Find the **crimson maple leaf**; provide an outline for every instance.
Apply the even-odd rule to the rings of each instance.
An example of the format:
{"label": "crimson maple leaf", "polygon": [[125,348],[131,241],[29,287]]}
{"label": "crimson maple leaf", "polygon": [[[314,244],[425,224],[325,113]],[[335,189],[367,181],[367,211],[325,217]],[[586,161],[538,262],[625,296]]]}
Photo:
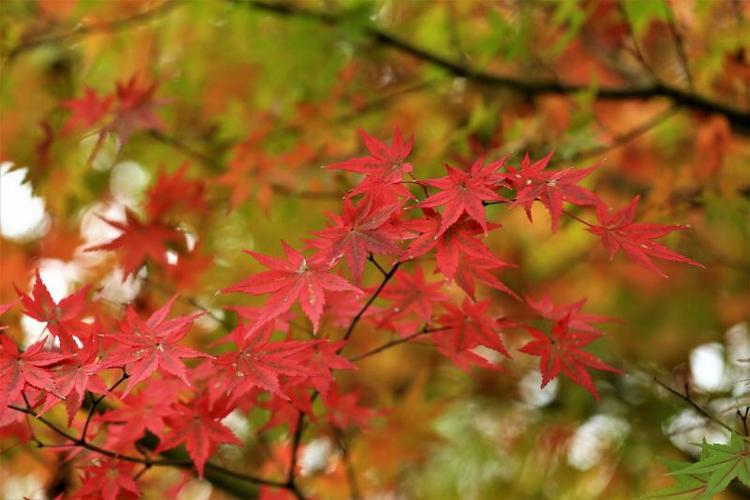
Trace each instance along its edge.
{"label": "crimson maple leaf", "polygon": [[582,169],[568,168],[549,171],[544,171],[554,153],[550,152],[546,157],[532,163],[527,153],[522,161],[518,171],[508,166],[508,172],[504,177],[510,187],[516,190],[515,200],[510,207],[522,205],[530,221],[532,220],[531,209],[534,201],[541,201],[550,213],[553,233],[557,228],[559,219],[563,210],[563,201],[582,206],[598,204],[598,197],[587,189],[576,184],[591,173],[596,167]]}
{"label": "crimson maple leaf", "polygon": [[552,330],[551,337],[527,325],[526,329],[534,339],[523,346],[518,350],[527,354],[540,357],[540,371],[542,375],[542,388],[561,373],[588,391],[598,400],[600,397],[594,386],[592,380],[585,367],[621,374],[621,371],[606,364],[591,354],[581,349],[602,335],[598,333],[573,331],[569,329],[569,315],[554,324]]}
{"label": "crimson maple leaf", "polygon": [[380,298],[390,301],[390,305],[377,317],[377,322],[380,327],[387,326],[403,334],[411,333],[417,325],[413,322],[409,322],[405,325],[393,324],[403,318],[414,315],[418,323],[425,324],[430,322],[433,312],[433,307],[437,304],[448,300],[448,296],[440,291],[443,286],[443,281],[431,282],[426,281],[421,267],[417,266],[411,274],[401,268],[394,276],[394,279],[381,291]]}
{"label": "crimson maple leaf", "polygon": [[281,397],[288,397],[281,392],[279,379],[280,375],[306,376],[310,371],[308,360],[310,350],[313,345],[309,342],[295,341],[269,342],[273,331],[271,324],[252,330],[242,326],[232,331],[232,337],[239,350],[221,355],[212,362],[222,373],[209,385],[209,394],[212,403],[226,395],[228,404],[232,404],[255,387],[260,387]]}
{"label": "crimson maple leaf", "polygon": [[31,387],[50,392],[62,398],[54,382],[54,373],[50,370],[51,366],[65,359],[68,356],[58,353],[43,351],[46,339],[41,340],[31,345],[25,351],[20,352],[16,344],[6,335],[0,334],[0,415],[6,410],[7,406],[18,399],[25,387]]}
{"label": "crimson maple leaf", "polygon": [[67,350],[76,350],[76,345],[73,339],[73,334],[82,326],[78,320],[85,306],[87,293],[90,287],[86,286],[57,303],[53,299],[42,280],[37,268],[31,296],[25,294],[16,288],[17,292],[24,307],[24,314],[42,323],[46,323],[47,327],[54,336],[60,339],[62,347]]}
{"label": "crimson maple leaf", "polygon": [[683,225],[662,225],[650,223],[633,223],[639,196],[635,196],[628,205],[619,210],[613,211],[602,203],[597,205],[597,216],[599,225],[591,225],[586,229],[601,238],[611,261],[620,248],[627,255],[649,269],[664,277],[669,277],[654,265],[649,256],[665,260],[681,262],[700,267],[705,266],[652,240],[663,237],[676,230],[682,230],[688,227]]}
{"label": "crimson maple leaf", "polygon": [[474,303],[466,297],[460,307],[450,303],[443,304],[446,312],[436,319],[441,331],[436,331],[432,336],[449,337],[455,352],[467,351],[479,346],[484,346],[497,351],[509,357],[508,353],[501,339],[498,329],[499,323],[488,314],[490,303],[489,299]]}
{"label": "crimson maple leaf", "polygon": [[121,142],[126,142],[130,135],[137,130],[160,129],[164,127],[163,120],[153,112],[165,102],[154,98],[154,92],[156,88],[156,82],[149,85],[141,85],[137,78],[134,74],[127,82],[117,81],[114,96],[116,100],[115,117],[107,128],[117,133]]}
{"label": "crimson maple leaf", "polygon": [[309,242],[312,247],[322,250],[321,257],[328,260],[333,266],[343,255],[355,281],[359,284],[369,254],[396,256],[402,251],[396,242],[402,237],[403,231],[393,224],[389,223],[391,216],[401,207],[400,203],[388,203],[381,197],[367,196],[355,206],[348,197],[345,201],[342,215],[330,215],[333,225],[315,233],[319,237]]}
{"label": "crimson maple leaf", "polygon": [[96,374],[103,369],[97,358],[97,336],[91,336],[83,341],[82,347],[60,362],[55,371],[55,385],[57,389],[57,395],[50,394],[40,413],[44,413],[59,401],[58,397],[64,397],[69,427],[76,413],[82,405],[86,390],[99,394],[104,394],[109,392],[105,382]]}
{"label": "crimson maple leaf", "polygon": [[436,236],[439,237],[465,213],[479,224],[486,234],[488,230],[484,202],[501,201],[505,199],[494,191],[499,187],[503,176],[497,172],[505,160],[500,160],[484,166],[484,160],[480,158],[471,165],[469,171],[458,169],[446,164],[448,176],[442,178],[418,181],[422,184],[441,189],[440,193],[434,194],[421,202],[416,206],[431,208],[441,206],[445,207],[441,216],[441,222]]}
{"label": "crimson maple leaf", "polygon": [[582,299],[575,303],[564,305],[557,305],[553,303],[549,294],[545,293],[543,296],[536,300],[529,296],[524,297],[527,305],[543,318],[553,321],[558,321],[568,316],[570,328],[580,331],[595,333],[600,331],[590,323],[620,322],[617,318],[605,316],[583,313],[582,309],[588,299]]}
{"label": "crimson maple leaf", "polygon": [[125,317],[115,337],[118,343],[116,349],[108,356],[102,364],[104,368],[125,367],[129,377],[123,396],[127,395],[137,384],[145,380],[156,370],[176,376],[186,385],[191,386],[186,374],[185,367],[179,359],[184,358],[211,357],[203,353],[176,344],[189,332],[195,319],[205,313],[202,312],[166,320],[168,314],[177,296],[173,296],[169,301],[156,311],[145,321],[141,320],[132,306],[128,307]]}
{"label": "crimson maple leaf", "polygon": [[389,183],[397,183],[401,181],[405,173],[411,172],[413,168],[411,164],[405,161],[411,151],[413,144],[413,137],[405,142],[400,130],[396,127],[390,146],[374,137],[369,135],[361,129],[358,132],[370,154],[369,156],[355,158],[340,162],[327,165],[326,168],[331,169],[343,170],[351,172],[360,173],[377,178]]}
{"label": "crimson maple leaf", "polygon": [[126,213],[126,222],[120,222],[101,217],[102,221],[123,232],[113,240],[103,244],[87,247],[84,251],[115,250],[121,250],[121,264],[123,271],[123,281],[140,268],[146,258],[150,259],[163,265],[167,265],[166,250],[166,243],[171,242],[178,244],[184,240],[183,235],[175,229],[157,221],[144,223],[140,222],[136,215],[128,209]]}
{"label": "crimson maple leaf", "polygon": [[173,448],[184,442],[188,453],[193,461],[201,479],[202,477],[206,462],[219,444],[232,444],[242,446],[241,441],[220,421],[230,412],[226,406],[210,405],[206,396],[201,396],[186,404],[181,403],[177,405],[173,413],[166,420],[172,431],[162,439],[156,451],[159,452]]}
{"label": "crimson maple leaf", "polygon": [[361,406],[359,402],[361,395],[359,391],[353,391],[342,394],[338,388],[334,385],[323,400],[327,410],[327,418],[330,424],[335,427],[342,430],[346,430],[353,426],[361,429],[369,425],[370,421],[380,413],[372,408]]}
{"label": "crimson maple leaf", "polygon": [[351,291],[361,293],[359,289],[330,271],[331,263],[319,258],[314,258],[308,261],[301,253],[282,241],[286,259],[280,259],[260,254],[249,250],[244,251],[271,270],[259,273],[223,290],[223,292],[243,292],[251,295],[272,294],[263,307],[263,312],[254,326],[259,327],[288,311],[295,301],[299,301],[300,306],[313,325],[313,332],[317,331],[325,303],[325,291]]}
{"label": "crimson maple leaf", "polygon": [[176,207],[181,206],[199,213],[205,210],[206,206],[204,198],[204,184],[201,180],[185,178],[188,166],[185,162],[172,175],[160,170],[156,183],[147,192],[146,210],[151,220],[158,220]]}
{"label": "crimson maple leaf", "polygon": [[77,99],[71,99],[63,102],[62,105],[73,112],[66,122],[63,128],[63,133],[67,133],[78,127],[90,128],[102,119],[108,112],[113,101],[114,96],[107,96],[100,99],[94,90],[88,87],[84,87],[84,97]]}
{"label": "crimson maple leaf", "polygon": [[83,468],[82,486],[76,495],[81,498],[96,498],[106,500],[117,500],[129,498],[139,498],[141,495],[133,478],[135,471],[135,463],[111,458],[107,458]]}
{"label": "crimson maple leaf", "polygon": [[325,397],[334,381],[332,370],[355,370],[358,368],[345,358],[339,355],[347,341],[336,341],[320,340],[314,342],[307,362],[309,367],[308,372],[306,376],[309,380],[312,386]]}
{"label": "crimson maple leaf", "polygon": [[[475,236],[483,232],[479,224],[464,215],[443,234],[438,236],[441,226],[440,215],[430,209],[426,209],[424,218],[412,221],[408,224],[409,228],[422,233],[412,241],[402,257],[402,261],[413,259],[436,248],[437,269],[444,274],[448,280],[453,280],[472,297],[474,297],[475,279],[492,288],[505,292],[516,298],[519,297],[489,271],[506,267],[515,267],[515,265],[501,261],[480,241]],[[497,224],[489,224],[488,229],[501,227]]]}

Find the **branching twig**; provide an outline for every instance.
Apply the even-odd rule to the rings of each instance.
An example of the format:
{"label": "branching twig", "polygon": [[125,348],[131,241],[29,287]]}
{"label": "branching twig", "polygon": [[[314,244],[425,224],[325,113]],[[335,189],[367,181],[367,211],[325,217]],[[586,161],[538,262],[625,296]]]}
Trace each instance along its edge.
{"label": "branching twig", "polygon": [[653,375],[653,381],[694,408],[699,413],[710,421],[731,432],[734,432],[732,428],[728,425],[710,413],[704,408],[692,399],[689,393],[683,394],[663,382],[657,377]]}
{"label": "branching twig", "polygon": [[[678,88],[659,82],[643,86],[623,87],[601,87],[592,89],[585,86],[569,84],[555,81],[542,81],[528,80],[512,76],[500,75],[480,70],[434,53],[405,41],[373,25],[364,27],[364,33],[375,43],[401,51],[430,64],[440,67],[456,76],[464,77],[478,84],[512,89],[528,96],[534,96],[546,94],[572,94],[584,91],[594,91],[598,99],[613,100],[627,100],[663,97],[672,100],[676,105],[697,111],[724,115],[734,130],[745,135],[750,135],[750,112],[736,108],[691,92],[686,92]],[[288,3],[253,0],[232,0],[233,2],[280,16],[305,18],[315,20],[324,24],[335,25],[345,22],[344,16],[297,7]]]}

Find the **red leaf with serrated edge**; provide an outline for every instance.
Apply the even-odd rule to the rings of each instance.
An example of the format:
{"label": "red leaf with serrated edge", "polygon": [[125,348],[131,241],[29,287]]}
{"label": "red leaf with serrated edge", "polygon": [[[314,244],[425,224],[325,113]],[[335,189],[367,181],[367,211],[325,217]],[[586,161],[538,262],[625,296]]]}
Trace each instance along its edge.
{"label": "red leaf with serrated edge", "polygon": [[411,151],[413,144],[413,138],[405,142],[400,130],[396,128],[390,146],[379,140],[369,135],[361,129],[358,132],[364,143],[370,155],[327,165],[326,168],[365,174],[378,178],[390,183],[396,183],[401,181],[404,174],[412,171],[412,165],[405,161]]}
{"label": "red leaf with serrated edge", "polygon": [[18,399],[25,387],[32,387],[50,392],[62,398],[54,382],[54,373],[50,370],[51,366],[67,358],[64,354],[43,351],[46,338],[30,345],[24,352],[20,352],[16,344],[6,335],[0,334],[0,415],[6,409],[7,405],[11,404]]}
{"label": "red leaf with serrated edge", "polygon": [[621,322],[620,320],[612,317],[583,313],[582,309],[587,299],[582,299],[575,303],[564,305],[557,305],[553,303],[548,293],[546,293],[536,300],[529,296],[524,297],[527,305],[543,318],[553,321],[558,321],[566,317],[569,317],[569,327],[574,330],[595,333],[600,331],[591,324],[593,323]]}
{"label": "red leaf with serrated edge", "polygon": [[488,230],[484,202],[503,201],[504,199],[495,190],[500,187],[503,176],[498,172],[505,160],[501,160],[484,165],[484,159],[479,159],[466,171],[446,165],[448,176],[437,179],[418,181],[422,184],[440,189],[440,192],[429,197],[416,206],[430,208],[445,206],[441,216],[441,222],[436,237],[440,236],[465,213],[479,224],[486,234]]}
{"label": "red leaf with serrated edge", "polygon": [[[447,279],[453,280],[473,298],[476,279],[487,286],[507,293],[515,298],[519,298],[512,290],[494,276],[491,271],[506,267],[516,267],[497,258],[476,236],[482,233],[483,229],[465,214],[442,234],[438,236],[441,225],[440,215],[430,209],[426,209],[425,217],[406,224],[408,228],[422,233],[408,246],[401,259],[403,261],[418,257],[436,248],[437,269],[445,275]],[[501,227],[497,224],[488,224],[488,229]]]}
{"label": "red leaf with serrated edge", "polygon": [[[394,277],[381,292],[379,297],[390,302],[389,306],[375,316],[375,320],[379,327],[391,328],[401,334],[409,334],[421,324],[430,323],[435,305],[448,300],[449,296],[441,291],[444,281],[430,282],[426,281],[421,267],[416,267],[411,274],[400,268]],[[402,325],[403,320],[408,319],[417,318]]]}
{"label": "red leaf with serrated edge", "polygon": [[470,350],[479,346],[484,346],[497,351],[509,357],[508,353],[499,334],[498,322],[488,314],[490,301],[486,300],[474,303],[466,297],[459,308],[449,302],[444,304],[446,312],[437,318],[437,323],[441,331],[433,333],[433,338],[436,336],[449,337],[455,352]]}
{"label": "red leaf with serrated edge", "polygon": [[221,423],[221,419],[229,413],[226,408],[217,406],[210,406],[206,397],[204,396],[185,404],[178,404],[171,416],[166,419],[171,431],[160,443],[156,451],[159,452],[173,448],[184,442],[188,453],[194,463],[200,477],[202,478],[206,462],[219,444],[232,444],[241,446],[242,444],[232,431]]}
{"label": "red leaf with serrated edge", "polygon": [[271,323],[265,326],[251,330],[246,327],[237,328],[232,333],[232,337],[238,348],[238,352],[232,352],[221,355],[212,362],[219,370],[219,374],[209,387],[211,404],[224,397],[231,404],[254,388],[259,387],[282,397],[286,397],[281,390],[279,375],[306,376],[310,371],[308,359],[313,343],[309,342],[295,341],[269,342],[272,332]]}
{"label": "red leaf with serrated edge", "polygon": [[141,495],[133,478],[136,464],[114,458],[105,458],[104,460],[83,468],[82,487],[77,493],[77,497],[84,498],[96,498],[104,500],[118,500],[128,498],[137,498]]}
{"label": "red leaf with serrated edge", "polygon": [[37,268],[31,296],[25,294],[16,288],[17,292],[24,307],[24,314],[42,323],[46,323],[49,330],[55,337],[59,338],[64,350],[74,352],[77,348],[72,336],[84,326],[77,319],[82,315],[86,302],[86,297],[90,287],[86,286],[57,303],[52,298],[48,290],[43,282]]}
{"label": "red leaf with serrated edge", "polygon": [[546,157],[532,163],[528,155],[525,156],[518,170],[508,166],[508,172],[504,177],[510,187],[516,190],[515,200],[511,207],[522,205],[531,221],[531,208],[534,201],[541,201],[550,213],[553,233],[557,228],[559,219],[563,210],[563,201],[582,206],[598,204],[598,197],[587,189],[576,184],[591,173],[596,167],[581,169],[569,168],[547,171],[545,169],[553,155],[551,151]]}
{"label": "red leaf with serrated edge", "polygon": [[176,298],[174,295],[166,304],[156,311],[145,321],[140,319],[132,306],[128,307],[124,321],[119,325],[119,330],[113,337],[117,339],[118,344],[114,352],[107,356],[102,364],[105,368],[125,367],[129,377],[124,393],[125,396],[139,383],[145,380],[157,369],[162,373],[170,374],[178,378],[186,385],[190,385],[184,366],[179,359],[186,358],[209,357],[211,356],[177,344],[189,331],[195,319],[205,313],[199,313],[165,320]]}
{"label": "red leaf with serrated edge", "polygon": [[308,261],[303,255],[282,241],[286,259],[274,258],[250,251],[245,251],[271,271],[258,273],[230,287],[224,289],[223,292],[243,292],[251,295],[272,294],[262,309],[263,313],[252,328],[257,328],[278,317],[290,309],[295,301],[299,301],[301,309],[313,324],[313,331],[317,331],[325,303],[325,291],[346,291],[361,292],[358,288],[330,271],[331,263],[319,258],[314,258]]}
{"label": "red leaf with serrated edge", "polygon": [[68,133],[77,128],[90,128],[96,124],[105,117],[109,110],[115,96],[107,96],[100,98],[94,90],[88,87],[84,87],[84,97],[77,99],[71,99],[63,102],[62,105],[73,112],[66,122],[63,128],[63,133]]}
{"label": "red leaf with serrated edge", "polygon": [[598,333],[584,332],[577,332],[569,329],[569,317],[567,316],[555,324],[552,329],[551,338],[540,331],[530,327],[525,327],[534,339],[518,350],[530,355],[540,357],[540,371],[542,375],[542,387],[562,373],[592,394],[597,399],[601,399],[586,369],[587,367],[622,374],[620,370],[610,366],[589,353],[581,349],[602,335]]}
{"label": "red leaf with serrated edge", "polygon": [[85,248],[87,252],[103,250],[119,250],[121,254],[121,264],[123,271],[123,281],[140,268],[146,258],[163,265],[167,264],[166,254],[167,248],[165,243],[170,242],[178,244],[184,241],[184,236],[177,230],[158,222],[141,223],[133,212],[126,210],[126,221],[122,222],[101,218],[106,223],[123,232],[117,238],[106,243]]}
{"label": "red leaf with serrated edge", "polygon": [[360,283],[368,254],[397,256],[402,251],[397,242],[402,236],[403,231],[389,222],[392,214],[400,209],[401,203],[390,203],[382,197],[368,196],[362,200],[355,206],[349,198],[345,199],[342,216],[331,215],[332,226],[315,233],[317,237],[309,242],[312,247],[321,250],[320,256],[333,265],[343,256],[352,273],[354,282]]}
{"label": "red leaf with serrated edge", "polygon": [[186,177],[188,165],[184,162],[172,175],[160,170],[155,184],[148,190],[147,195],[146,210],[151,220],[158,220],[177,207],[181,207],[199,213],[203,212],[206,208],[204,196],[205,183],[198,179],[191,179]]}
{"label": "red leaf with serrated edge", "polygon": [[663,225],[648,223],[633,223],[636,206],[639,200],[639,196],[635,196],[628,205],[619,210],[613,211],[601,202],[597,207],[597,217],[600,224],[591,226],[586,229],[600,237],[604,246],[608,252],[611,261],[619,249],[645,267],[664,277],[669,277],[654,265],[648,256],[666,260],[685,263],[703,268],[703,265],[652,240],[663,237],[676,230],[682,230],[688,227],[683,225]]}

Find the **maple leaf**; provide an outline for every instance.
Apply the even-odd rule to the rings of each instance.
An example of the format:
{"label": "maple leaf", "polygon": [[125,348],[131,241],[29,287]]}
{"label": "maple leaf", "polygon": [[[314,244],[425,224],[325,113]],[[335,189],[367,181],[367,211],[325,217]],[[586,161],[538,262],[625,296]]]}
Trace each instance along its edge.
{"label": "maple leaf", "polygon": [[333,266],[343,255],[355,281],[359,284],[369,254],[397,256],[402,251],[396,242],[402,237],[402,231],[394,225],[389,223],[390,218],[400,207],[400,203],[386,203],[383,199],[370,196],[363,199],[356,207],[348,197],[345,201],[342,216],[330,215],[333,225],[315,233],[319,237],[309,242],[312,247],[322,250],[321,257],[328,260]]}
{"label": "maple leaf", "polygon": [[132,306],[128,306],[124,320],[120,325],[118,334],[114,336],[118,342],[116,349],[102,362],[105,368],[125,367],[129,377],[128,382],[123,395],[127,395],[137,384],[145,380],[156,370],[176,376],[186,385],[191,386],[186,374],[185,367],[179,359],[184,358],[211,357],[205,354],[176,344],[189,332],[195,319],[205,313],[201,312],[168,320],[166,318],[177,296],[175,295],[144,322],[140,319]]}
{"label": "maple leaf", "polygon": [[400,333],[412,332],[417,325],[411,322],[403,326],[395,326],[393,323],[412,314],[416,317],[417,322],[424,324],[429,323],[432,317],[434,305],[446,301],[449,297],[440,291],[443,286],[443,281],[431,282],[426,281],[421,267],[417,266],[412,274],[402,269],[398,270],[393,278],[381,292],[380,298],[391,302],[390,306],[378,317],[377,322],[380,327],[389,325]]}
{"label": "maple leaf", "polygon": [[160,452],[184,443],[188,453],[193,461],[200,477],[202,478],[206,462],[219,444],[232,444],[242,446],[241,441],[233,434],[231,430],[221,423],[221,419],[229,413],[228,409],[222,406],[209,405],[208,400],[204,395],[186,404],[179,403],[172,414],[167,418],[167,422],[171,429],[170,433],[166,435],[160,443],[156,451]]}
{"label": "maple leaf", "polygon": [[107,96],[100,99],[95,91],[89,87],[84,87],[84,97],[77,99],[71,99],[63,102],[62,105],[73,112],[66,122],[63,128],[63,133],[68,133],[77,127],[89,128],[93,126],[101,120],[108,112],[113,101],[114,96]]}
{"label": "maple leaf", "polygon": [[527,326],[526,329],[534,339],[523,346],[518,350],[527,354],[540,357],[540,370],[542,377],[541,388],[545,387],[550,381],[562,373],[589,392],[598,400],[600,398],[586,369],[587,367],[619,374],[623,373],[619,370],[606,364],[591,354],[581,349],[601,336],[601,333],[579,332],[569,330],[569,315],[555,323],[552,329],[551,338],[540,331]]}
{"label": "maple leaf", "polygon": [[355,425],[359,429],[367,427],[372,419],[380,413],[376,410],[362,406],[358,403],[361,397],[360,391],[353,391],[342,394],[334,384],[323,400],[327,410],[327,418],[330,424],[335,427],[342,430],[346,430]]}
{"label": "maple leaf", "polygon": [[678,477],[678,484],[684,484],[684,478],[705,478],[705,482],[701,481],[693,486],[701,493],[693,497],[708,499],[726,489],[731,481],[737,478],[746,486],[750,486],[750,449],[747,440],[732,431],[728,444],[709,444],[704,441],[701,445],[702,451],[700,460],[671,472],[670,474]]}
{"label": "maple leaf", "polygon": [[83,498],[110,500],[117,500],[125,498],[136,498],[141,496],[137,486],[133,479],[135,464],[131,462],[119,460],[115,458],[107,458],[83,469],[82,485],[76,496]]}
{"label": "maple leaf", "polygon": [[[492,288],[505,292],[516,298],[519,297],[489,271],[506,267],[515,267],[515,265],[501,261],[480,241],[475,236],[483,232],[478,223],[464,215],[441,235],[437,236],[441,228],[440,215],[428,208],[424,218],[409,222],[409,228],[422,233],[412,241],[402,257],[402,261],[409,260],[422,255],[436,247],[437,269],[445,275],[448,280],[453,280],[472,297],[474,297],[475,279]],[[497,224],[489,224],[490,230],[501,226]]]}
{"label": "maple leaf", "polygon": [[454,352],[468,351],[478,346],[484,346],[497,351],[510,358],[498,332],[498,322],[487,314],[490,304],[489,300],[480,301],[475,303],[465,297],[460,307],[450,303],[443,304],[446,312],[438,317],[436,321],[440,329],[433,334],[433,338],[437,336],[449,338]]}
{"label": "maple leaf", "polygon": [[17,346],[8,336],[0,334],[0,414],[6,409],[7,405],[13,403],[21,394],[25,387],[32,387],[50,392],[62,398],[55,384],[51,366],[67,358],[64,354],[43,351],[46,339],[41,340],[31,345],[24,351],[20,352]]}
{"label": "maple leaf", "polygon": [[171,405],[175,403],[180,390],[180,382],[174,379],[160,381],[160,383],[148,385],[136,393],[131,393],[122,399],[123,406],[108,411],[102,415],[101,420],[111,424],[122,424],[122,432],[117,436],[122,444],[134,442],[144,436],[145,432],[149,431],[157,436],[163,436],[166,427],[165,419],[173,413]]}
{"label": "maple leaf", "polygon": [[326,168],[365,174],[388,183],[397,183],[401,181],[405,173],[411,172],[413,168],[411,164],[405,161],[411,151],[413,144],[413,137],[405,142],[400,130],[396,127],[390,147],[385,143],[369,135],[361,129],[358,132],[370,155],[327,165]]}
{"label": "maple leaf", "polygon": [[281,397],[288,398],[280,389],[279,375],[307,376],[309,372],[308,353],[312,346],[310,342],[295,341],[269,342],[273,332],[271,323],[253,330],[243,326],[232,331],[232,338],[238,348],[238,352],[232,352],[221,355],[212,362],[221,372],[221,376],[214,380],[209,389],[209,395],[212,403],[220,397],[227,396],[228,402],[232,404],[255,387],[260,387]]}
{"label": "maple leaf", "polygon": [[95,335],[83,340],[82,347],[61,361],[55,372],[55,385],[57,389],[57,396],[51,393],[39,413],[44,413],[59,401],[58,396],[64,398],[68,419],[68,425],[70,426],[76,413],[82,405],[86,390],[103,395],[109,391],[105,383],[97,374],[102,368],[101,364],[97,362],[97,339]]}
{"label": "maple leaf", "polygon": [[310,356],[307,362],[310,369],[306,375],[312,386],[325,397],[328,392],[330,387],[334,380],[331,370],[357,370],[357,367],[345,358],[339,355],[347,341],[336,341],[320,340],[314,342],[310,351]]}
{"label": "maple leaf", "polygon": [[619,210],[613,211],[601,203],[597,205],[597,216],[599,225],[592,225],[586,229],[600,237],[605,248],[608,252],[611,261],[620,249],[627,255],[647,268],[664,277],[669,277],[654,265],[649,256],[665,260],[685,263],[704,268],[703,265],[652,240],[663,237],[676,230],[682,230],[688,227],[683,225],[662,225],[650,223],[633,223],[637,204],[640,197],[636,195],[628,205]]}
{"label": "maple leaf", "polygon": [[509,166],[504,178],[512,188],[516,190],[516,196],[511,208],[522,204],[530,221],[532,221],[531,208],[534,201],[540,201],[550,211],[552,231],[556,231],[559,219],[563,210],[563,202],[566,201],[581,206],[596,205],[599,201],[597,196],[587,189],[576,184],[591,173],[596,167],[582,169],[568,168],[549,171],[544,171],[554,153],[550,152],[546,157],[532,163],[527,153],[522,162],[518,171]]}
{"label": "maple leaf", "polygon": [[149,85],[141,85],[135,75],[125,82],[117,80],[114,96],[116,100],[115,116],[107,128],[117,133],[122,143],[126,142],[130,135],[137,130],[160,129],[164,128],[163,121],[153,112],[165,102],[161,100],[155,100],[153,95],[156,88],[156,82]]}
{"label": "maple leaf", "polygon": [[206,207],[204,192],[205,185],[201,180],[186,178],[188,163],[183,163],[172,175],[160,170],[155,184],[147,192],[146,212],[148,213],[150,220],[158,220],[176,207],[181,206],[189,209],[197,213],[203,212]]}
{"label": "maple leaf", "polygon": [[125,223],[100,217],[106,223],[123,232],[113,240],[103,244],[87,247],[84,251],[115,250],[121,250],[121,264],[123,271],[123,281],[140,268],[146,258],[166,266],[167,264],[165,243],[170,242],[178,244],[184,240],[183,235],[175,229],[159,222],[152,222],[144,223],[140,222],[134,213],[127,208]]}
{"label": "maple leaf", "polygon": [[437,179],[418,181],[422,184],[437,188],[442,190],[421,202],[416,207],[434,208],[440,206],[445,206],[441,216],[441,222],[436,237],[440,236],[465,213],[480,224],[485,234],[488,230],[484,202],[502,201],[505,199],[494,191],[501,185],[502,175],[497,172],[505,160],[500,160],[484,166],[484,160],[480,158],[471,165],[469,172],[447,165],[448,176]]}
{"label": "maple leaf", "polygon": [[78,319],[85,307],[87,294],[90,287],[86,286],[57,303],[52,298],[37,269],[31,296],[25,294],[16,288],[17,292],[24,307],[24,314],[42,323],[46,323],[47,327],[54,336],[60,339],[62,347],[67,350],[76,350],[76,345],[73,339],[73,333],[82,326]]}
{"label": "maple leaf", "polygon": [[582,299],[575,303],[564,305],[557,305],[553,303],[548,293],[546,293],[536,300],[529,296],[525,296],[525,300],[528,306],[538,314],[544,318],[553,321],[558,321],[568,316],[568,322],[569,328],[580,331],[595,333],[600,331],[590,323],[621,322],[617,318],[583,313],[582,309],[588,299]]}
{"label": "maple leaf", "polygon": [[222,291],[226,292],[243,292],[251,295],[272,294],[263,307],[263,313],[255,324],[258,327],[288,311],[295,301],[299,301],[300,306],[313,325],[313,332],[317,331],[325,303],[325,291],[350,291],[361,293],[359,289],[348,282],[342,277],[330,272],[331,265],[318,257],[308,261],[303,255],[282,241],[286,259],[275,258],[247,250],[245,252],[272,271],[258,273]]}

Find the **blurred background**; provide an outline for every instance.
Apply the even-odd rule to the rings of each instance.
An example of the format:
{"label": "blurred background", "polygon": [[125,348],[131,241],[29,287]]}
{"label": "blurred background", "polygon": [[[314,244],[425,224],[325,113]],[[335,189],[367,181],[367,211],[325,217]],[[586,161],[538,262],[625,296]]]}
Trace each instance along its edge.
{"label": "blurred background", "polygon": [[[370,498],[631,498],[671,483],[661,459],[691,460],[703,438],[720,443],[727,435],[654,380],[654,376],[735,426],[734,412],[750,404],[750,223],[750,2],[740,0],[506,1],[375,1],[335,0],[306,1],[8,0],[1,5],[2,70],[0,120],[0,304],[17,297],[12,285],[27,286],[37,266],[56,300],[86,282],[99,284],[101,297],[117,303],[163,301],[162,282],[212,309],[245,300],[214,293],[246,276],[253,265],[241,249],[278,255],[280,238],[298,247],[336,211],[353,178],[320,166],[362,154],[357,128],[387,140],[397,126],[416,139],[412,160],[418,178],[442,175],[444,163],[465,166],[480,156],[495,159],[507,154],[515,166],[527,151],[536,159],[554,150],[554,166],[599,166],[586,185],[616,208],[640,194],[638,220],[691,226],[664,239],[666,245],[706,265],[705,269],[659,262],[667,280],[619,256],[611,263],[598,242],[578,224],[566,222],[552,235],[546,210],[535,210],[533,226],[520,210],[488,209],[488,219],[504,224],[487,242],[502,259],[520,265],[501,277],[515,291],[568,304],[587,297],[586,312],[620,318],[594,350],[602,359],[627,371],[623,378],[597,372],[601,403],[565,379],[540,390],[536,359],[517,354],[510,375],[487,373],[469,377],[421,345],[402,346],[366,360],[352,376],[372,407],[390,408],[383,419],[351,440],[351,457],[362,492]],[[206,215],[179,222],[192,239],[191,258],[157,282],[139,273],[122,282],[122,272],[81,249],[119,234],[95,216],[123,219],[126,207],[141,212],[145,193],[163,171],[174,172],[183,164],[190,175],[206,182]],[[71,99],[82,99],[87,87],[104,96],[132,78],[142,87],[155,84],[148,109],[105,139],[85,127],[67,130]],[[57,466],[45,453],[1,449],[0,498],[45,498],[45,487]],[[346,498],[345,472],[331,444],[323,435],[306,446],[303,461],[305,480],[320,498]],[[228,493],[196,479],[181,494],[185,498],[229,498]],[[264,419],[250,415],[233,423],[250,443]],[[522,305],[487,291],[506,315],[523,314]],[[153,498],[180,474],[167,471],[145,491]],[[355,340],[365,348],[383,341],[370,325]],[[209,340],[226,333],[209,322],[198,333]],[[29,337],[40,328],[26,317],[18,328]],[[726,497],[748,494],[730,487]],[[271,434],[271,446],[286,436]]]}

